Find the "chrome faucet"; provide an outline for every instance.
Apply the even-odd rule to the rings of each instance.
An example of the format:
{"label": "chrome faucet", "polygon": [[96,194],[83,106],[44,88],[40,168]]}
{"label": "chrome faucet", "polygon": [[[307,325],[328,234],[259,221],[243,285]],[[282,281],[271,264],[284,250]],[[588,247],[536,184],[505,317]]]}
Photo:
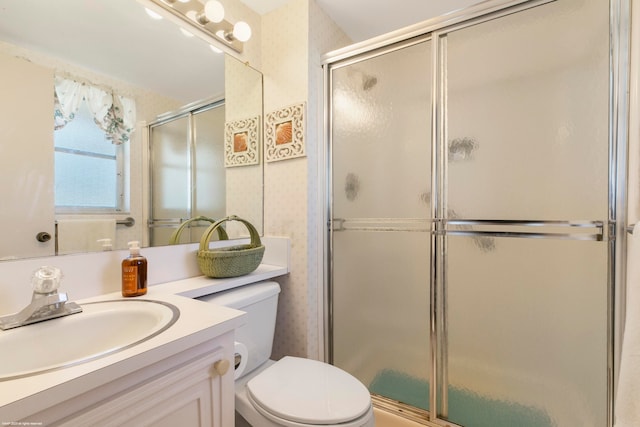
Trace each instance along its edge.
{"label": "chrome faucet", "polygon": [[0,329],[5,330],[81,312],[82,308],[77,304],[72,302],[68,302],[68,297],[66,293],[58,293],[59,284],[62,274],[58,268],[46,266],[40,268],[34,272],[32,279],[33,293],[31,303],[19,312],[17,313],[0,317]]}

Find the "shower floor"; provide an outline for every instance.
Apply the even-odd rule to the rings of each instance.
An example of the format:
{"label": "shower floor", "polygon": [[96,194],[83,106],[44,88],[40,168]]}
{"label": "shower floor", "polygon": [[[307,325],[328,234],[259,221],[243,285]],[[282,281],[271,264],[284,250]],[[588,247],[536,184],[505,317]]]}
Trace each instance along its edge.
{"label": "shower floor", "polygon": [[[469,390],[463,389],[450,385],[448,390],[449,406],[449,415],[451,420],[462,425],[468,425],[476,427],[511,427],[515,426],[524,427],[550,427],[555,424],[544,411],[535,407],[523,405],[516,402],[503,401],[484,396]],[[427,402],[429,402],[429,383],[423,380],[413,378],[405,374],[392,370],[386,369],[379,372],[368,387],[371,392],[382,396],[388,396],[394,399],[421,409],[428,410]]]}

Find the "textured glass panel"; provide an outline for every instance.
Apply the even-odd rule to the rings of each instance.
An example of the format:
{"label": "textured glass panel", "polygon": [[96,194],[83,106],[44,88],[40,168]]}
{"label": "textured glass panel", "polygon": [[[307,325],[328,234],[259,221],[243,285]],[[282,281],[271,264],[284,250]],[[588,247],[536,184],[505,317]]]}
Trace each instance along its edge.
{"label": "textured glass panel", "polygon": [[447,290],[449,405],[449,419],[462,425],[477,427],[575,427],[600,427],[606,425],[607,394],[607,242],[495,238],[493,246],[480,245],[471,237],[450,236],[448,240],[447,257]]}
{"label": "textured glass panel", "polygon": [[87,105],[83,101],[73,120],[54,132],[55,150],[55,203],[57,207],[80,207],[117,209],[117,146],[107,140],[105,132],[96,125]]}
{"label": "textured glass panel", "polygon": [[73,119],[62,128],[55,131],[55,146],[57,147],[91,152],[115,156],[115,146],[111,141],[107,139],[106,134],[95,122],[92,114],[86,102],[81,102],[78,110]]}
{"label": "textured glass panel", "polygon": [[152,128],[151,138],[153,146],[151,151],[152,155],[153,169],[152,182],[153,218],[158,219],[187,218],[189,214],[190,202],[189,138],[188,117],[183,117]]}
{"label": "textured glass panel", "polygon": [[[357,377],[374,393],[425,409],[429,406],[429,266],[430,237],[428,233],[399,231],[408,225],[412,230],[415,224],[407,218],[424,219],[423,229],[429,216],[431,165],[431,95],[430,42],[421,43],[333,70],[332,116],[333,126],[332,144],[333,217],[350,220],[350,226],[377,229],[381,223],[387,231],[350,231],[334,232],[332,259],[333,341],[333,362]],[[365,220],[384,217],[387,221]]]}
{"label": "textured glass panel", "polygon": [[116,159],[108,159],[91,157],[80,155],[56,152],[55,157],[55,199],[57,207],[73,207],[116,208]]}
{"label": "textured glass panel", "polygon": [[372,392],[428,410],[429,394],[429,262],[430,254],[428,233],[370,232],[336,232],[334,236],[333,269],[333,326],[334,364],[346,370],[362,381]]}
{"label": "textured glass panel", "polygon": [[[226,185],[224,161],[224,140],[225,108],[224,106],[206,110],[193,116],[195,125],[196,141],[194,166],[195,170],[195,195],[193,216],[203,215],[216,219],[224,217],[226,213],[226,198],[225,189]],[[199,242],[200,238],[206,227],[193,227],[191,231],[191,242]]]}
{"label": "textured glass panel", "polygon": [[469,218],[547,219],[602,219],[607,217],[608,161],[608,97],[609,21],[608,0],[568,0],[555,2],[449,33],[446,38],[448,173],[448,206],[452,215]]}
{"label": "textured glass panel", "polygon": [[195,174],[196,178],[196,195],[194,215],[204,215],[216,218],[225,215],[225,178],[224,155],[224,134],[225,112],[224,107],[218,107],[201,112],[194,115],[196,138]]}
{"label": "textured glass panel", "polygon": [[423,218],[429,216],[431,149],[430,103],[431,94],[430,42],[419,44],[338,69],[333,71],[332,115],[333,127],[333,195],[335,216],[343,218]]}

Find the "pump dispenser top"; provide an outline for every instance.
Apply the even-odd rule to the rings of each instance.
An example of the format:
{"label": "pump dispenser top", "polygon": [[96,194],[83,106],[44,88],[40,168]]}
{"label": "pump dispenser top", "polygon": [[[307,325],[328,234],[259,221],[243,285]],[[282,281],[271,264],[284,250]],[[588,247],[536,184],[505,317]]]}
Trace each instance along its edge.
{"label": "pump dispenser top", "polygon": [[140,251],[139,242],[137,241],[129,241],[128,244],[131,256],[135,256],[140,255]]}
{"label": "pump dispenser top", "polygon": [[105,239],[100,239],[96,241],[101,245],[102,251],[110,251],[113,249],[112,240],[109,238],[103,238]]}
{"label": "pump dispenser top", "polygon": [[130,253],[128,257],[122,261],[122,295],[125,297],[132,297],[146,294],[147,290],[147,259],[140,254],[139,241],[132,241],[128,243]]}

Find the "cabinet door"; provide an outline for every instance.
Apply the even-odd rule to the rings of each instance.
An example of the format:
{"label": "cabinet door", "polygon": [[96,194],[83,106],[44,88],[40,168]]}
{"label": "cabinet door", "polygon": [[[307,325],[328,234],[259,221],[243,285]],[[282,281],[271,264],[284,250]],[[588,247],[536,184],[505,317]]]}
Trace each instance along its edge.
{"label": "cabinet door", "polygon": [[[165,427],[221,427],[228,424],[228,413],[233,411],[225,411],[222,407],[223,385],[222,376],[226,372],[217,370],[217,362],[225,360],[223,348],[217,350],[154,379],[106,401],[98,406],[68,420],[60,425],[67,426],[124,426],[139,427],[144,426]],[[231,375],[232,369],[225,374]]]}

